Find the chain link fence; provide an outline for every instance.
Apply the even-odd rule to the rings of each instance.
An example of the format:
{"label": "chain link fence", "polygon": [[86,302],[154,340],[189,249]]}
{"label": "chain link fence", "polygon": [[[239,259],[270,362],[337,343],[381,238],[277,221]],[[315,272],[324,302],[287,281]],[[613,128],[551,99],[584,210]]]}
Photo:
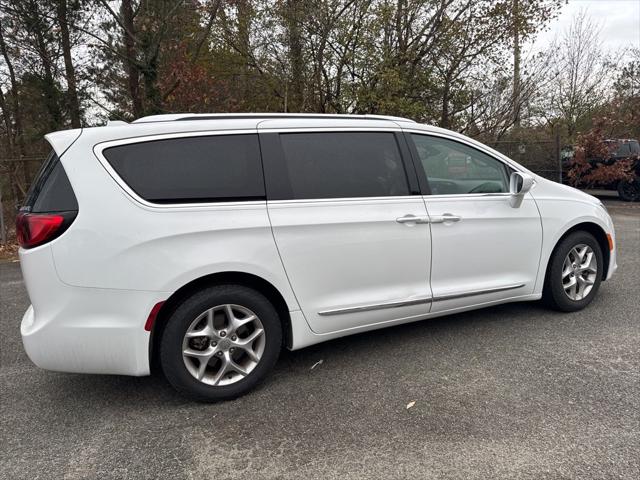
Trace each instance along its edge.
{"label": "chain link fence", "polygon": [[560,140],[557,136],[555,139],[547,141],[505,141],[490,143],[490,146],[537,174],[550,180],[562,183],[562,170],[560,154]]}

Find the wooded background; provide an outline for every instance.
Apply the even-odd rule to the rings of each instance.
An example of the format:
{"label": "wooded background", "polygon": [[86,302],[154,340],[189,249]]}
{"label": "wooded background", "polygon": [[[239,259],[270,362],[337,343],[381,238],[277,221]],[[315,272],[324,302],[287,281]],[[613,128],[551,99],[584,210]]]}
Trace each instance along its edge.
{"label": "wooded background", "polygon": [[107,119],[131,120],[141,116],[169,112],[299,112],[396,114],[461,132],[499,148],[530,167],[562,144],[574,144],[597,124],[602,137],[623,138],[640,136],[640,50],[631,48],[615,52],[603,50],[599,24],[582,11],[545,51],[533,52],[530,47],[535,38],[559,12],[565,0],[19,0],[0,0],[0,180],[6,216],[11,219],[48,149],[42,138],[49,131],[104,124]]}

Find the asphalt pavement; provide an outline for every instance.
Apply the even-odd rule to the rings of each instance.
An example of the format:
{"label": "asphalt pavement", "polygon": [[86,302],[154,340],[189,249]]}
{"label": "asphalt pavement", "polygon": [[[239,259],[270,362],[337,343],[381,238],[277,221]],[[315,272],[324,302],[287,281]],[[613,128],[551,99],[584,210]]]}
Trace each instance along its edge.
{"label": "asphalt pavement", "polygon": [[0,478],[13,479],[149,479],[302,478],[477,479],[500,478],[527,479],[639,479],[640,471],[640,206],[609,199],[606,203],[614,217],[618,238],[619,271],[611,281],[603,283],[597,299],[585,311],[567,315],[550,311],[535,303],[512,304],[353,336],[282,355],[273,374],[258,390],[238,400],[210,405],[190,402],[175,393],[159,375],[143,378],[65,374],[42,371],[30,363],[22,348],[18,325],[29,302],[18,263],[0,263]]}

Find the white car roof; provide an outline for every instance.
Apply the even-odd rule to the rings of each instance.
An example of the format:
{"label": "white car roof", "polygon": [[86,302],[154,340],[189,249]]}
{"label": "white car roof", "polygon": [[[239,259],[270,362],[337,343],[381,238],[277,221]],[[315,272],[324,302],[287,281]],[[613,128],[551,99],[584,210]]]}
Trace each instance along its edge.
{"label": "white car roof", "polygon": [[131,122],[113,121],[104,126],[54,132],[45,136],[59,156],[81,135],[83,144],[95,145],[105,142],[117,140],[168,134],[177,134],[195,132],[227,131],[238,130],[300,129],[307,128],[375,128],[412,130],[441,135],[467,142],[506,160],[513,165],[513,160],[483,144],[461,134],[434,126],[417,123],[410,119],[399,117],[375,115],[302,114],[271,113],[193,114],[192,113],[147,116]]}

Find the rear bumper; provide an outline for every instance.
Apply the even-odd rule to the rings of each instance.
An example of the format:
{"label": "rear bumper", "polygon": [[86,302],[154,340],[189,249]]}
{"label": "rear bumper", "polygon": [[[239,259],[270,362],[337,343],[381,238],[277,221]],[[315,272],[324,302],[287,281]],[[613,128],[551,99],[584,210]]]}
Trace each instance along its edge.
{"label": "rear bumper", "polygon": [[143,328],[152,306],[170,296],[161,292],[156,292],[74,287],[62,283],[58,278],[47,247],[39,247],[27,252],[21,252],[21,265],[32,304],[23,316],[20,329],[25,351],[34,364],[44,369],[57,371],[81,373],[114,374],[140,376],[149,374],[149,347],[150,333]]}
{"label": "rear bumper", "polygon": [[84,315],[80,312],[75,312],[75,316],[71,317],[69,310],[59,317],[55,316],[48,317],[36,316],[33,306],[30,306],[23,317],[21,325],[21,334],[24,347],[28,356],[35,365],[44,369],[64,372],[131,375],[140,376],[149,374],[149,333],[143,329],[144,322],[134,322],[138,325],[127,325],[119,322],[115,316],[105,315]]}

